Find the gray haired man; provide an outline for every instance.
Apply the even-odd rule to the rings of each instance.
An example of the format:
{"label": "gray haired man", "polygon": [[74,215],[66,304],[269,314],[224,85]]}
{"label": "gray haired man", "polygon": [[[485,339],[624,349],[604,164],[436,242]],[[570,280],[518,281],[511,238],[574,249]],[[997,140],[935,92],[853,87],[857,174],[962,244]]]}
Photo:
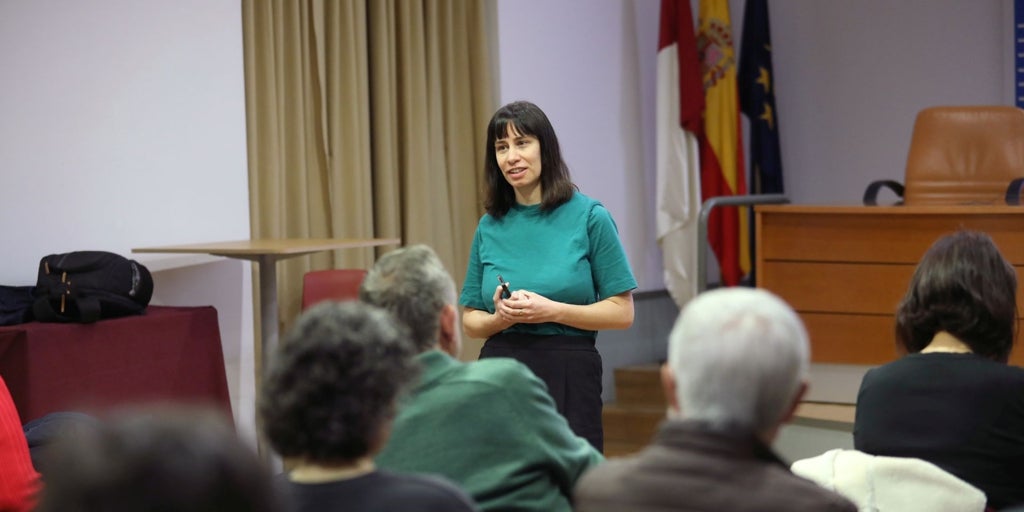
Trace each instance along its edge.
{"label": "gray haired man", "polygon": [[670,406],[669,417],[650,446],[633,457],[609,461],[585,475],[576,489],[577,512],[694,510],[765,511],[856,511],[855,506],[844,498],[794,474],[769,448],[781,425],[790,419],[806,390],[809,353],[807,331],[793,310],[779,298],[765,291],[746,288],[731,288],[703,293],[689,303],[679,317],[669,339],[669,359],[662,369],[662,380]]}

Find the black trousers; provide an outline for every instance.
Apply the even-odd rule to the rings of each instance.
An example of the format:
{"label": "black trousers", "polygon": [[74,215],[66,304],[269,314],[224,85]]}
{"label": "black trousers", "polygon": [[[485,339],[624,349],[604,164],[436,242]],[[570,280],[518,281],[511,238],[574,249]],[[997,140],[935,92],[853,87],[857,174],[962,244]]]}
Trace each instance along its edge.
{"label": "black trousers", "polygon": [[532,370],[546,385],[559,411],[567,420],[572,430],[578,435],[584,438],[598,450],[603,452],[602,398],[602,359],[595,346],[595,338],[580,336],[532,335],[516,333],[501,333],[488,339],[481,350],[480,358],[505,357],[516,359]]}

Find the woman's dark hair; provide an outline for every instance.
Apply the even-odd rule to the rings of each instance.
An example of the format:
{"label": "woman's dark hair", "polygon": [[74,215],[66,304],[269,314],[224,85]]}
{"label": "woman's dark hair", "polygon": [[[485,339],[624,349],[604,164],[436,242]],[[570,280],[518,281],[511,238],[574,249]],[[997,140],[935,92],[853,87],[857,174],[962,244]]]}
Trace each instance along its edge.
{"label": "woman's dark hair", "polygon": [[551,124],[544,112],[534,104],[526,101],[516,101],[499,108],[492,117],[487,130],[484,169],[486,188],[485,208],[488,214],[498,219],[502,218],[516,202],[514,189],[506,180],[497,162],[495,144],[498,139],[506,136],[510,127],[515,132],[521,135],[536,137],[539,141],[542,167],[540,177],[542,194],[541,211],[550,211],[571,199],[576,188],[571,179],[569,170],[562,157],[557,137]]}
{"label": "woman's dark hair", "polygon": [[283,457],[299,457],[321,465],[341,465],[350,463],[381,447],[386,424],[393,418],[396,401],[400,393],[419,373],[414,358],[416,352],[404,327],[385,311],[377,307],[353,301],[342,303],[328,301],[315,306],[302,315],[272,360],[262,386],[258,407],[262,428],[274,449]]}
{"label": "woman's dark hair", "polygon": [[928,249],[916,269],[908,289],[898,308],[896,315],[896,334],[898,343],[909,353],[919,352],[929,344],[936,333],[945,331],[969,346],[974,353],[1000,362],[1006,362],[1013,347],[1017,324],[1016,303],[1017,280],[1014,268],[1005,260],[989,236],[984,233],[972,231],[959,231],[939,239]]}

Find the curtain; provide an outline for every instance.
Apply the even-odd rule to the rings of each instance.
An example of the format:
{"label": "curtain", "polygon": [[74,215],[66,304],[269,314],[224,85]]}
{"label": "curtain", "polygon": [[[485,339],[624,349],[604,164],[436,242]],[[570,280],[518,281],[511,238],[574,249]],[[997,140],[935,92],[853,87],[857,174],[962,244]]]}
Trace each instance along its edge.
{"label": "curtain", "polygon": [[[482,212],[482,172],[486,124],[494,110],[488,28],[494,1],[446,0],[242,0],[251,220],[253,238],[400,238],[403,244],[426,243],[435,249],[460,286],[475,225]],[[300,312],[302,275],[308,270],[327,268],[369,268],[382,248],[333,251],[278,262],[278,295],[282,328],[290,324]]]}

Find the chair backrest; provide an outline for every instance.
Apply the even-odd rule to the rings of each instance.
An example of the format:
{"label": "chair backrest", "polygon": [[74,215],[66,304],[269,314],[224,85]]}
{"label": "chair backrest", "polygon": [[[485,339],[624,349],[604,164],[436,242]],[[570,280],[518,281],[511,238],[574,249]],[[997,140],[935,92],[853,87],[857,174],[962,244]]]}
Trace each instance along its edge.
{"label": "chair backrest", "polygon": [[951,204],[974,203],[993,204],[1002,202],[1008,185],[1015,178],[1024,177],[1024,110],[1009,106],[942,106],[923,109],[916,118],[906,166],[904,204]]}
{"label": "chair backrest", "polygon": [[367,271],[363,269],[327,269],[329,270],[308,271],[303,278],[302,303],[302,311],[315,304],[327,300],[341,301],[358,299],[359,289]]}

